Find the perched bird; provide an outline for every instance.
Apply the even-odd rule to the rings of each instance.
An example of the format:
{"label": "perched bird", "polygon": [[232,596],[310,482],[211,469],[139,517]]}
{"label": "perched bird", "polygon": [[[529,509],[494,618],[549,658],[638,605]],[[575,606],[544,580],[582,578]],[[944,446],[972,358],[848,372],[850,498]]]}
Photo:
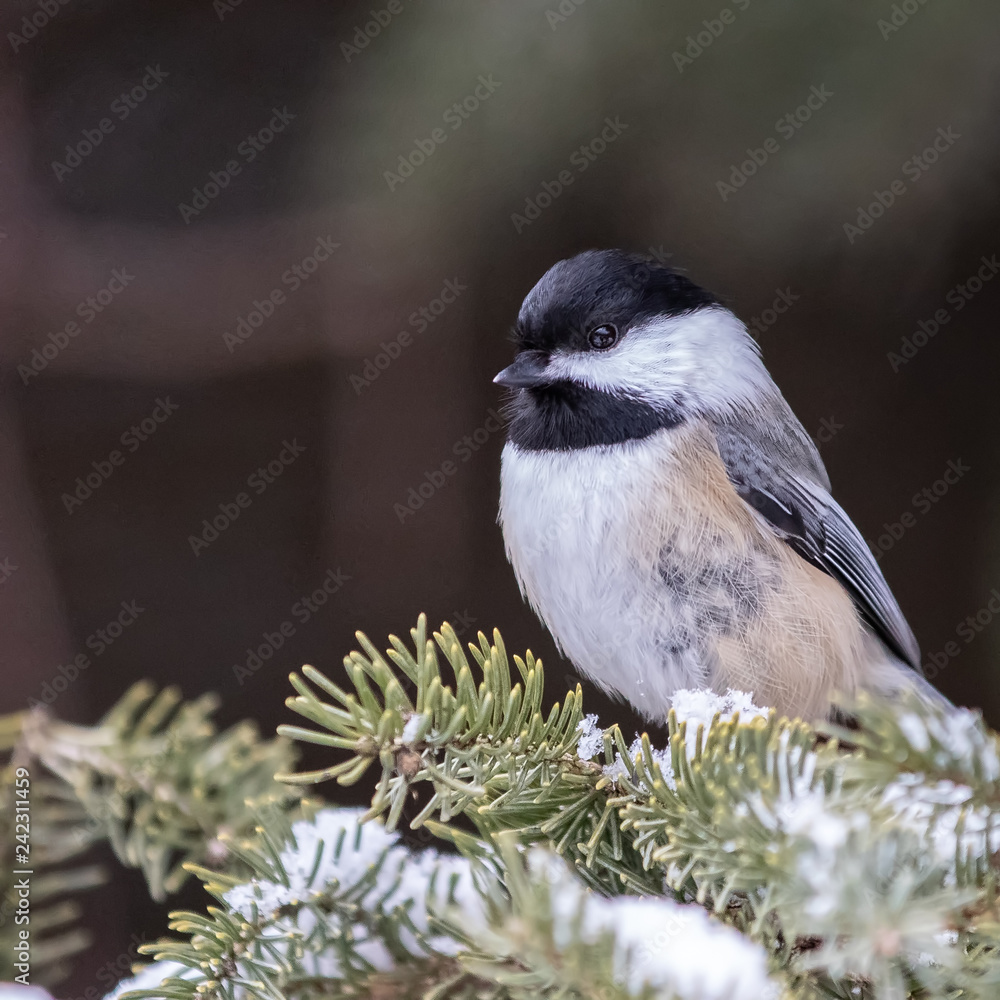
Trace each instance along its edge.
{"label": "perched bird", "polygon": [[572,663],[604,690],[628,701],[648,718],[663,720],[678,688],[752,691],[756,703],[811,720],[829,713],[831,693],[869,689],[890,695],[907,686],[937,695],[920,674],[917,642],[860,532],[830,494],[829,478],[815,446],[768,373],[744,324],[708,292],[665,265],[620,251],[589,251],[555,264],[525,297],[515,328],[518,356],[493,381],[514,390],[502,463],[499,521],[521,591]]}

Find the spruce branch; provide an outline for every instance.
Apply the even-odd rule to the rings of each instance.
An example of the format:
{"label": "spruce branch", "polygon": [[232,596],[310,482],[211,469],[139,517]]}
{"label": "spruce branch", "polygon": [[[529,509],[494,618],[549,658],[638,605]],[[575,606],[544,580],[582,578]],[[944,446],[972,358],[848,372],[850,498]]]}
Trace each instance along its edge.
{"label": "spruce branch", "polygon": [[827,726],[829,735],[852,740],[861,752],[846,760],[845,782],[884,789],[881,799],[909,825],[924,830],[941,862],[947,866],[949,879],[961,886],[985,887],[991,900],[997,889],[1000,840],[1000,738],[983,723],[980,713],[936,704],[926,705],[914,698],[904,699],[898,711],[890,713],[870,696],[861,695],[851,709],[861,728],[856,732]]}
{"label": "spruce branch", "polygon": [[588,891],[561,858],[536,848],[525,858],[512,830],[498,837],[499,851],[486,847],[471,857],[447,857],[428,850],[414,858],[378,821],[362,823],[361,809],[330,809],[294,826],[292,842],[244,852],[254,877],[247,883],[202,870],[198,872],[221,905],[204,914],[172,913],[171,928],[186,937],[140,948],[159,962],[115,1000],[225,998],[406,997],[511,1000],[762,1000],[777,996],[777,983],[768,974],[765,952],[694,905],[682,906],[670,900],[617,896],[609,900]]}
{"label": "spruce branch", "polygon": [[[799,996],[986,997],[997,983],[1000,934],[992,857],[999,847],[996,737],[972,716],[906,696],[896,704],[863,700],[848,708],[864,727],[848,747],[798,721],[770,715],[741,720],[731,693],[726,710],[688,721],[671,712],[669,750],[656,750],[645,736],[628,748],[617,726],[595,735],[583,720],[579,689],[545,715],[541,701],[541,665],[530,656],[513,660],[521,679],[514,686],[500,635],[471,646],[474,669],[447,625],[429,641],[423,618],[412,632],[413,652],[393,636],[386,659],[359,633],[361,648],[344,661],[354,691],[347,692],[312,668],[291,680],[299,694],[287,704],[322,729],[283,727],[284,734],[347,751],[348,758],[320,771],[282,777],[305,784],[333,777],[352,784],[377,760],[382,770],[368,816],[387,815],[390,828],[397,823],[410,785],[429,781],[433,797],[411,826],[464,814],[474,822],[484,843],[508,829],[524,844],[544,843],[573,862],[583,883],[605,894],[673,895],[700,903],[762,945]],[[594,742],[603,749],[603,764],[594,760]],[[439,667],[438,652],[446,659],[449,677]],[[577,752],[584,732],[589,753]]]}
{"label": "spruce branch", "polygon": [[[665,865],[669,884],[722,912],[736,900],[748,922],[747,934],[776,946],[783,962],[793,971],[841,982],[851,979],[870,984],[876,995],[988,996],[983,983],[995,982],[999,939],[990,839],[996,817],[981,809],[972,817],[962,803],[988,800],[995,777],[987,763],[995,753],[995,737],[969,714],[928,704],[916,696],[903,696],[898,706],[863,698],[849,710],[877,735],[850,734],[857,748],[847,752],[835,742],[817,746],[814,734],[802,723],[772,718],[749,725],[718,720],[691,754],[686,747],[686,732],[670,714],[672,776],[665,776],[644,739],[640,783],[651,792],[646,802],[626,804],[623,824],[649,864]],[[932,747],[919,740],[917,749],[932,750],[937,773],[907,771],[917,760],[903,730],[917,731],[917,725],[953,737]],[[949,782],[957,772],[977,783],[975,794]]]}
{"label": "spruce branch", "polygon": [[479,977],[507,987],[518,1000],[571,996],[585,1000],[628,1000],[632,998],[716,998],[728,1000],[777,1000],[781,983],[769,975],[767,952],[695,905],[683,905],[669,899],[621,895],[609,898],[590,892],[565,861],[546,849],[535,847],[522,855],[513,831],[497,836],[508,903],[485,927],[477,927],[470,936],[472,948],[460,957],[461,964]]}
{"label": "spruce branch", "polygon": [[[602,764],[581,758],[575,751],[580,738],[582,692],[579,686],[545,714],[543,710],[544,674],[542,664],[530,652],[512,659],[519,678],[513,684],[510,662],[498,631],[491,642],[480,632],[477,644],[469,644],[473,667],[448,623],[429,640],[425,615],[411,631],[412,650],[393,635],[385,658],[362,632],[357,636],[363,652],[353,651],[343,662],[354,689],[350,694],[311,666],[290,678],[298,694],[287,701],[289,707],[326,731],[280,725],[279,734],[348,752],[347,759],[319,771],[278,775],[280,780],[309,784],[333,778],[342,784],[354,784],[377,760],[381,768],[368,817],[386,815],[388,829],[395,829],[413,785],[425,782],[433,787],[428,803],[409,825],[416,830],[434,815],[444,823],[461,814],[471,819],[484,839],[504,830],[516,830],[524,843],[544,842],[580,865],[581,877],[604,894],[626,891],[657,894],[662,890],[662,876],[648,872],[627,838],[623,838],[616,812],[624,802],[603,775]],[[615,726],[602,741],[607,762],[628,749]],[[438,653],[444,656],[450,678],[443,673]]]}
{"label": "spruce branch", "polygon": [[[361,823],[361,809],[327,809],[309,821],[297,821],[286,844],[263,831],[258,845],[236,848],[252,875],[248,881],[191,866],[220,905],[204,913],[172,912],[170,929],[188,937],[142,946],[140,951],[168,964],[164,981],[128,991],[127,1000],[169,997],[178,1000],[249,997],[271,1000],[286,997],[417,997],[435,995],[471,1000],[506,997],[464,969],[456,959],[471,925],[486,921],[495,879],[485,865],[428,851],[415,858],[376,822]],[[450,933],[436,915],[460,904],[464,930]]]}
{"label": "spruce branch", "polygon": [[211,718],[218,700],[208,695],[186,704],[175,687],[157,691],[148,681],[135,684],[95,727],[68,725],[38,710],[25,717],[25,749],[67,784],[86,814],[80,826],[91,839],[107,838],[122,864],[142,870],[154,899],[161,900],[178,889],[188,876],[183,865],[193,862],[223,868],[232,860],[225,836],[250,837],[262,821],[275,832],[288,827],[288,816],[316,806],[302,800],[301,791],[274,780],[276,770],[287,770],[296,757],[291,743],[284,739],[261,741],[254,723],[242,722],[219,734]]}
{"label": "spruce branch", "polygon": [[[69,788],[33,761],[24,744],[25,712],[0,719],[0,866],[0,980],[13,981],[16,975],[14,946],[20,929],[30,925],[32,981],[50,987],[62,981],[70,972],[70,960],[92,943],[92,935],[81,926],[82,908],[74,896],[106,881],[106,873],[97,865],[80,865],[76,860],[98,839],[86,824],[87,815]],[[17,888],[25,883],[18,873],[30,869],[30,909],[26,908]]]}
{"label": "spruce branch", "polygon": [[[173,938],[142,949],[159,961],[130,984],[132,998],[310,1000],[326,997],[542,1000],[754,1000],[779,993],[784,1000],[990,1000],[1000,993],[1000,909],[997,898],[1000,804],[1000,744],[976,714],[902,695],[893,704],[864,697],[845,707],[861,728],[813,727],[760,710],[742,693],[678,692],[669,719],[669,746],[657,749],[645,735],[628,744],[617,725],[605,730],[583,712],[579,687],[551,709],[544,705],[542,664],[530,655],[509,658],[498,632],[463,649],[449,625],[430,636],[422,617],[407,644],[393,637],[384,656],[360,633],[360,651],[347,656],[344,688],[310,666],[291,678],[296,694],[288,703],[308,725],[282,727],[280,739],[263,743],[248,723],[217,732],[210,697],[183,704],[177,692],[138,684],[95,728],[68,726],[38,712],[0,721],[0,746],[9,756],[0,784],[7,802],[25,760],[32,777],[32,847],[48,866],[33,886],[35,932],[33,964],[57,975],[82,942],[71,893],[97,877],[72,862],[92,842],[108,836],[123,863],[142,868],[154,894],[166,894],[194,872],[216,900],[206,912],[172,913]],[[372,768],[377,772],[369,810],[327,809],[301,797],[304,788],[330,778],[353,784]],[[416,784],[428,789],[429,802],[411,822],[458,849],[459,855],[408,852],[393,833]],[[322,770],[296,774],[290,737],[327,747],[338,757]],[[16,849],[18,833],[8,810],[0,814],[0,835]],[[473,821],[474,833],[451,822],[459,816]]]}

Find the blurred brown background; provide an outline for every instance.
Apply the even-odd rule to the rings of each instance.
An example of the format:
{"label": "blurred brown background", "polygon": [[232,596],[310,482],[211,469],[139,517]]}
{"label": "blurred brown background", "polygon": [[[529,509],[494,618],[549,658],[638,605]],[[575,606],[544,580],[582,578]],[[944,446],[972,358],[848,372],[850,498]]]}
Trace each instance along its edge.
{"label": "blurred brown background", "polygon": [[[500,626],[510,647],[542,654],[556,699],[574,678],[519,597],[495,522],[500,435],[486,421],[500,399],[490,379],[512,354],[506,335],[523,295],[552,262],[585,248],[616,246],[664,255],[755,323],[768,366],[807,428],[817,436],[839,499],[873,545],[943,691],[1000,723],[991,590],[999,588],[997,387],[1000,286],[989,263],[1000,250],[1000,21],[987,0],[858,4],[769,0],[662,4],[599,0],[351,3],[177,0],[7,2],[0,104],[0,370],[0,653],[3,711],[46,699],[63,718],[92,722],[137,677],[223,695],[222,722],[253,715],[267,732],[286,719],[287,672],[306,661],[335,672],[358,627],[375,638],[410,628],[420,610],[473,632]],[[98,996],[133,933],[152,939],[165,925],[136,876],[116,871],[116,884],[88,899],[101,939],[62,994]],[[402,521],[399,506],[449,458],[459,470]],[[295,633],[249,678],[235,670],[287,620]],[[307,616],[300,601],[330,577],[337,591]],[[588,689],[588,709],[639,725]],[[219,515],[224,529],[205,546],[205,525]],[[81,654],[90,665],[61,683]]]}

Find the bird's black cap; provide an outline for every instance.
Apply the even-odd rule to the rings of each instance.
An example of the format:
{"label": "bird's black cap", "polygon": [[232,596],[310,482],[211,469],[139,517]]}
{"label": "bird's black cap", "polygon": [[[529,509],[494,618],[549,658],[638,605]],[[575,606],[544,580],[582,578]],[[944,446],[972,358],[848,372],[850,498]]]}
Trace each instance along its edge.
{"label": "bird's black cap", "polygon": [[549,351],[558,346],[581,350],[588,350],[587,333],[596,326],[611,324],[624,333],[630,325],[653,315],[670,316],[683,314],[701,307],[719,304],[716,298],[681,274],[652,258],[617,250],[590,250],[559,262],[549,269],[524,299],[513,335],[519,349]]}

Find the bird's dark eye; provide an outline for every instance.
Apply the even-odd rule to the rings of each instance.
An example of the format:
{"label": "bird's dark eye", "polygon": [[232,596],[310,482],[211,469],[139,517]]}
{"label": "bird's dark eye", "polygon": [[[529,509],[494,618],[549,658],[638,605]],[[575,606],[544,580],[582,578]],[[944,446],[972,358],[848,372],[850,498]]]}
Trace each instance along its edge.
{"label": "bird's dark eye", "polygon": [[613,325],[602,325],[592,330],[588,336],[588,340],[591,347],[598,350],[605,350],[610,348],[616,344],[618,340],[618,331]]}

